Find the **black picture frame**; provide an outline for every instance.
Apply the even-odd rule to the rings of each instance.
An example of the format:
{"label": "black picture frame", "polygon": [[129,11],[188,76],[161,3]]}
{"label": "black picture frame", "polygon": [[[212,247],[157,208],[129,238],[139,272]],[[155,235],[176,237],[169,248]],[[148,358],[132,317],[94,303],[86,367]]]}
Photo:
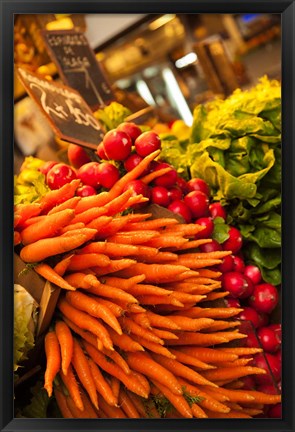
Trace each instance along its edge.
{"label": "black picture frame", "polygon": [[[0,0],[1,64],[0,104],[1,122],[0,128],[1,138],[0,162],[1,166],[0,195],[0,238],[1,250],[0,273],[1,280],[0,315],[1,319],[0,330],[0,430],[5,432],[20,431],[74,431],[79,430],[85,432],[98,430],[115,432],[124,431],[181,431],[206,430],[211,432],[232,431],[294,431],[294,409],[295,405],[294,394],[295,335],[294,281],[294,222],[295,172],[294,141],[295,86],[294,79],[295,45],[294,41],[295,23],[295,5],[293,0],[252,0],[248,1],[192,0],[152,0],[141,2],[137,0],[88,0],[81,2],[70,0],[34,0],[28,1]],[[70,419],[21,419],[13,417],[13,218],[13,160],[14,156],[13,141],[13,14],[24,13],[150,13],[169,13],[280,13],[282,20],[282,97],[283,131],[282,165],[283,169],[282,194],[283,198],[282,251],[283,259],[282,272],[283,280],[282,313],[283,323],[283,355],[282,398],[283,412],[282,419],[229,419],[182,420],[178,419],[139,419],[129,420],[110,419],[90,420]]]}

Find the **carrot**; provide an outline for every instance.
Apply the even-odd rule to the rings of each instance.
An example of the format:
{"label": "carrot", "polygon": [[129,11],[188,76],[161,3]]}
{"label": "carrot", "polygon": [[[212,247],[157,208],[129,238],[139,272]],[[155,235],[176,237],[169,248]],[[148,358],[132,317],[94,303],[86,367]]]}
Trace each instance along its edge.
{"label": "carrot", "polygon": [[81,393],[81,397],[83,397],[83,402],[85,403],[86,401],[87,405],[86,407],[86,403],[82,411],[77,408],[71,396],[67,396],[67,404],[74,418],[78,418],[82,419],[89,418],[98,418],[98,416],[92,407],[90,409],[89,404],[90,404],[89,400],[86,400],[85,396],[82,396],[82,391]]}
{"label": "carrot", "polygon": [[179,255],[179,261],[183,260],[184,261],[189,260],[187,261],[194,260],[213,259],[221,259],[233,253],[230,251],[213,251],[211,252],[199,252],[187,253]]}
{"label": "carrot", "polygon": [[81,395],[84,406],[84,410],[85,410],[87,414],[87,418],[99,418],[98,411],[89,399],[87,395],[82,388],[81,393]]}
{"label": "carrot", "polygon": [[201,347],[180,347],[176,349],[181,352],[196,358],[201,361],[211,364],[212,363],[214,364],[225,361],[234,361],[238,359],[238,355],[230,353],[223,352],[221,348],[216,349]]}
{"label": "carrot", "polygon": [[124,212],[127,209],[131,209],[129,208],[135,207],[135,205],[146,203],[147,203],[149,199],[141,194],[137,195],[135,195],[130,197],[126,203],[121,207],[120,212]]}
{"label": "carrot", "polygon": [[41,263],[34,267],[34,271],[43,277],[47,280],[61,288],[68,290],[74,291],[76,289],[67,283],[65,279],[64,279],[52,268],[47,264],[43,263]]}
{"label": "carrot", "polygon": [[25,246],[26,245],[33,243],[39,240],[55,236],[61,228],[68,224],[74,217],[74,210],[70,209],[67,209],[60,212],[48,216],[43,220],[27,227],[21,232],[22,242]]}
{"label": "carrot", "polygon": [[183,303],[192,303],[194,304],[206,298],[206,296],[205,296],[194,294],[185,293],[181,292],[175,291],[170,295],[179,301]]}
{"label": "carrot", "polygon": [[150,329],[151,327],[150,323],[147,317],[146,313],[133,313],[129,314],[129,318],[130,318],[136,323],[140,326],[147,329]]}
{"label": "carrot", "polygon": [[157,329],[153,328],[152,331],[153,333],[162,339],[167,339],[169,340],[174,339],[178,339],[178,336],[171,332],[165,330],[159,329]]}
{"label": "carrot", "polygon": [[124,189],[130,182],[131,181],[136,179],[140,177],[141,175],[149,165],[151,161],[155,159],[160,153],[160,149],[148,155],[132,170],[128,172],[116,182],[109,192],[109,195],[113,198],[114,198],[120,195]]}
{"label": "carrot", "polygon": [[61,235],[73,230],[78,230],[84,228],[85,228],[85,224],[81,222],[77,222],[79,223],[70,224],[66,226],[59,230],[59,234]]}
{"label": "carrot", "polygon": [[208,418],[250,418],[252,417],[248,415],[240,412],[238,411],[234,411],[232,410],[226,413],[222,413],[205,409],[205,413],[207,414]]}
{"label": "carrot", "polygon": [[70,320],[64,316],[63,317],[63,321],[76,333],[88,342],[97,348],[102,352],[104,348],[102,342],[93,334],[87,331],[82,330],[80,327],[75,324]]}
{"label": "carrot", "polygon": [[136,408],[126,392],[126,391],[121,388],[119,394],[119,402],[122,409],[128,418],[140,418],[140,416]]}
{"label": "carrot", "polygon": [[84,411],[84,404],[83,404],[80,392],[78,383],[73,372],[73,370],[71,364],[68,368],[67,375],[66,374],[65,376],[61,370],[59,374],[66,388],[73,400],[75,405],[80,411]]}
{"label": "carrot", "polygon": [[109,258],[105,255],[104,254],[88,253],[90,254],[84,254],[74,255],[71,260],[69,265],[68,268],[69,271],[79,271],[87,269],[91,267],[97,266],[106,267],[111,262]]}
{"label": "carrot", "polygon": [[131,266],[135,263],[135,260],[128,259],[126,258],[122,258],[124,259],[112,260],[111,260],[110,264],[102,268],[96,267],[92,268],[97,276],[102,276],[107,275],[110,273],[114,273],[125,270],[126,269]]}
{"label": "carrot", "polygon": [[76,214],[72,222],[72,223],[76,223],[83,222],[84,224],[88,224],[89,223],[93,220],[99,217],[99,216],[106,215],[107,211],[108,210],[104,207],[92,207],[83,212]]}
{"label": "carrot", "polygon": [[227,396],[230,400],[232,402],[244,403],[245,402],[251,402],[255,401],[255,397],[248,393],[248,391],[243,391],[226,389],[221,387],[218,388],[214,390],[217,394],[221,394]]}
{"label": "carrot", "polygon": [[96,387],[91,373],[87,357],[85,355],[78,341],[74,337],[72,364],[78,376],[80,381],[87,392],[94,406],[98,409],[98,402],[97,398]]}
{"label": "carrot", "polygon": [[64,375],[67,375],[67,371],[72,359],[73,351],[73,339],[72,334],[69,328],[65,322],[61,321],[57,321],[55,325],[55,329],[56,335],[57,336],[60,347],[61,355],[61,365]]}
{"label": "carrot", "polygon": [[146,246],[157,248],[159,249],[164,248],[173,248],[177,249],[184,245],[189,240],[181,237],[170,235],[163,235],[153,238],[149,239],[151,240],[146,241]]}
{"label": "carrot", "polygon": [[21,243],[21,235],[18,231],[14,231],[14,246],[15,246]]}
{"label": "carrot", "polygon": [[133,338],[136,342],[140,343],[143,347],[149,350],[150,352],[160,354],[166,357],[174,359],[175,357],[167,348],[160,344],[153,342],[150,341],[140,336],[134,335]]}
{"label": "carrot", "polygon": [[143,402],[138,396],[131,392],[127,390],[127,392],[126,392],[131,400],[136,409],[140,416],[140,418],[148,418],[147,413]]}
{"label": "carrot", "polygon": [[185,250],[198,248],[200,245],[210,243],[212,242],[212,239],[201,239],[197,240],[191,240],[179,248],[181,250]]}
{"label": "carrot", "polygon": [[81,197],[77,196],[75,196],[54,207],[49,211],[48,211],[47,215],[51,215],[59,212],[66,209],[75,209],[78,204],[79,200],[80,202]]}
{"label": "carrot", "polygon": [[102,231],[101,229],[96,238],[101,239],[106,239],[114,235],[119,231],[120,231],[125,227],[129,220],[129,215],[125,215],[127,216],[122,216],[113,218],[104,228]]}
{"label": "carrot", "polygon": [[74,196],[76,190],[80,184],[80,179],[75,179],[70,182],[65,184],[59,189],[49,191],[48,193],[41,198],[40,203],[41,210],[43,214],[47,214],[53,207],[65,202]]}
{"label": "carrot", "polygon": [[[216,387],[216,385],[204,377],[205,373],[202,370],[202,375],[195,371],[189,367],[184,365],[178,361],[174,359],[168,358],[157,354],[153,354],[153,358],[160,364],[164,367],[172,372],[175,376],[179,376],[185,378],[194,383],[202,385],[206,385]],[[206,371],[207,373],[212,371]]]}
{"label": "carrot", "polygon": [[121,383],[116,377],[112,376],[111,376],[109,380],[112,391],[118,403],[120,389],[121,385]]}
{"label": "carrot", "polygon": [[109,239],[107,241],[93,242],[78,251],[78,253],[104,253],[110,257],[121,258],[127,256],[132,256],[130,255],[139,256],[145,254],[145,255],[154,256],[158,253],[157,249],[134,245],[115,243],[110,242]]}
{"label": "carrot", "polygon": [[41,207],[39,203],[32,203],[28,204],[19,204],[15,206],[14,211],[14,227],[22,227],[23,224],[29,219],[40,214],[41,210]]}
{"label": "carrot", "polygon": [[105,348],[101,350],[99,351],[101,351],[109,357],[115,363],[128,375],[131,373],[130,369],[127,363],[124,359],[118,352],[114,350],[115,351],[106,350]]}
{"label": "carrot", "polygon": [[97,298],[96,301],[99,305],[102,305],[107,307],[116,318],[117,318],[124,315],[124,310],[121,306],[116,303],[110,301],[106,299],[101,298]]}
{"label": "carrot", "polygon": [[109,193],[107,192],[102,192],[98,194],[91,196],[81,198],[81,199],[78,203],[75,210],[76,215],[77,215],[86,211],[91,208],[100,207],[102,207],[110,201]]}
{"label": "carrot", "polygon": [[134,222],[130,223],[126,226],[125,230],[129,231],[148,230],[156,230],[163,227],[177,224],[178,222],[176,219],[172,218],[156,218],[158,219],[153,219],[140,222]]}
{"label": "carrot", "polygon": [[74,272],[76,273],[72,273],[65,276],[65,280],[69,283],[76,288],[88,289],[89,288],[94,285],[99,284],[99,282],[96,277],[92,274],[87,274],[83,272]]}
{"label": "carrot", "polygon": [[155,306],[158,305],[172,305],[176,306],[181,307],[184,305],[176,299],[171,295],[165,295],[138,295],[137,298],[140,303],[144,305],[151,305]]}
{"label": "carrot", "polygon": [[218,307],[211,308],[207,308],[195,307],[191,309],[186,311],[186,316],[193,318],[200,318],[198,317],[207,318],[221,319],[224,318],[230,318],[234,316],[239,314],[243,309],[239,308],[230,308],[232,307],[224,308],[216,308]]}
{"label": "carrot", "polygon": [[[20,255],[21,259],[25,262],[36,262],[41,261],[48,257],[67,252],[80,246],[84,243],[92,238],[96,234],[96,230],[84,228],[78,231],[74,230],[60,236],[46,239],[42,239],[35,242],[26,246],[21,250]],[[69,236],[70,232],[72,234]]]}
{"label": "carrot", "polygon": [[163,385],[159,382],[155,380],[152,380],[153,383],[170,402],[176,409],[176,410],[186,418],[192,418],[193,416],[191,409],[187,401],[186,400],[183,395],[177,395],[172,393],[167,387]]}
{"label": "carrot", "polygon": [[201,269],[199,269],[199,277],[203,277],[214,278],[212,279],[220,277],[222,273],[214,270],[203,268]]}
{"label": "carrot", "polygon": [[265,393],[253,390],[247,390],[247,392],[249,395],[254,397],[254,401],[257,403],[266,404],[273,404],[280,403],[281,401],[281,395],[267,394],[265,394]]}
{"label": "carrot", "polygon": [[176,360],[182,363],[190,365],[200,370],[208,370],[213,368],[216,367],[203,362],[197,358],[179,350],[171,349],[170,348],[170,352],[175,355]]}
{"label": "carrot", "polygon": [[238,356],[250,355],[262,352],[262,349],[260,348],[237,347],[225,348],[220,348],[220,349],[222,352],[234,354]]}
{"label": "carrot", "polygon": [[173,169],[170,167],[166,167],[152,172],[139,179],[143,182],[143,183],[148,184],[150,183],[157,178],[171,171]]}
{"label": "carrot", "polygon": [[150,394],[151,390],[150,384],[148,379],[141,373],[137,371],[131,370],[131,374],[139,381],[142,386],[146,390],[147,394]]}
{"label": "carrot", "polygon": [[226,403],[230,400],[229,397],[228,397],[223,394],[215,392],[216,388],[212,389],[213,388],[208,388],[208,386],[198,386],[199,389],[204,391],[208,396],[210,396],[219,402],[223,403],[224,401],[226,406],[230,406]]}
{"label": "carrot", "polygon": [[198,269],[206,267],[213,266],[220,264],[222,262],[221,259],[209,258],[200,259],[199,257],[198,259],[192,258],[182,258],[181,254],[178,259],[178,261],[179,265],[183,265],[192,269]]}
{"label": "carrot", "polygon": [[65,273],[68,267],[70,262],[73,255],[74,254],[71,254],[66,256],[53,267],[53,269],[59,276],[63,276]]}
{"label": "carrot", "polygon": [[74,417],[67,404],[67,400],[66,397],[63,392],[56,387],[54,389],[54,395],[57,402],[57,404],[61,413],[64,419],[65,418],[74,418]]}
{"label": "carrot", "polygon": [[112,341],[108,332],[104,326],[103,326],[99,320],[77,309],[72,306],[63,298],[58,301],[58,307],[63,314],[75,324],[82,329],[87,330],[91,333],[95,334],[102,342],[104,346],[108,349],[113,350],[113,346]]}
{"label": "carrot", "polygon": [[143,275],[139,275],[126,279],[113,276],[105,276],[100,280],[102,283],[106,283],[111,286],[114,287],[119,288],[125,291],[129,291],[130,289],[131,288],[139,283],[144,281],[145,277],[145,275],[141,274]]}
{"label": "carrot", "polygon": [[205,301],[213,301],[218,299],[223,298],[229,295],[229,292],[227,291],[223,291],[225,292],[214,292],[207,294],[206,298],[202,300]]}
{"label": "carrot", "polygon": [[111,221],[112,220],[111,216],[102,215],[94,219],[87,224],[86,225],[87,228],[91,228],[95,229],[99,232],[103,230]]}
{"label": "carrot", "polygon": [[114,300],[116,299],[129,303],[138,303],[138,300],[133,296],[125,291],[121,290],[121,289],[110,286],[106,284],[102,284],[98,280],[96,284],[91,286],[87,291],[97,296],[100,296],[110,298]]}
{"label": "carrot", "polygon": [[126,317],[119,318],[120,325],[129,333],[127,334],[131,333],[139,336],[149,341],[157,343],[162,345],[165,343],[153,333],[147,329],[142,327],[130,318]]}
{"label": "carrot", "polygon": [[123,231],[109,237],[108,240],[109,242],[122,244],[135,245],[141,245],[148,242],[150,240],[154,238],[159,236],[159,232],[154,230],[147,230],[143,231]]}
{"label": "carrot", "polygon": [[170,315],[169,318],[171,320],[182,330],[194,331],[198,331],[205,328],[210,327],[210,325],[214,324],[214,320],[212,320],[208,318],[198,318],[196,319],[188,318],[185,316],[176,316]]}
{"label": "carrot", "polygon": [[77,291],[71,295],[66,295],[67,301],[74,307],[84,312],[86,312],[93,317],[100,318],[114,329],[118,334],[122,334],[122,330],[118,321],[116,318],[108,308],[89,296],[81,292]]}
{"label": "carrot", "polygon": [[249,366],[236,366],[238,367],[225,368],[221,368],[221,367],[215,370],[209,371],[205,371],[203,372],[203,376],[209,380],[214,381],[214,382],[220,380],[224,381],[225,380],[233,380],[244,376],[256,374],[266,374],[266,371],[260,368]]}
{"label": "carrot", "polygon": [[140,256],[140,261],[142,261],[147,264],[158,263],[168,264],[175,260],[176,263],[177,258],[177,254],[170,252],[166,251],[164,252],[160,251],[156,256],[152,256],[152,257],[148,255],[147,256],[143,255]]}
{"label": "carrot", "polygon": [[207,414],[203,411],[203,410],[198,404],[194,403],[191,407],[192,413],[195,418],[208,418]]}
{"label": "carrot", "polygon": [[123,270],[120,275],[124,277],[132,277],[141,274],[145,274],[146,276],[145,282],[150,283],[160,283],[164,281],[171,281],[175,276],[188,270],[188,268],[183,266],[166,264],[167,265],[156,264],[152,264],[136,263],[131,266]]}
{"label": "carrot", "polygon": [[114,198],[105,205],[105,207],[107,210],[107,214],[111,216],[113,216],[119,212],[121,211],[121,209],[131,196],[132,196],[133,192],[129,189],[128,189],[122,193]]}
{"label": "carrot", "polygon": [[178,223],[175,227],[170,227],[166,228],[165,233],[166,234],[174,234],[181,235],[185,237],[195,237],[195,235],[202,231],[204,228],[199,225],[193,223],[187,224],[182,224]]}
{"label": "carrot", "polygon": [[179,339],[174,341],[167,341],[166,344],[169,345],[193,345],[205,347],[217,344],[224,343],[228,341],[226,337],[218,333],[212,334],[207,334],[188,332],[180,332],[179,331],[178,336]]}
{"label": "carrot", "polygon": [[222,330],[224,330],[240,326],[242,322],[238,321],[228,321],[216,320],[211,326],[206,328],[206,332],[214,332]]}
{"label": "carrot", "polygon": [[108,417],[109,418],[127,418],[127,417],[121,409],[121,408],[107,404],[103,397],[102,398],[99,394],[99,403],[101,406],[103,410]]}
{"label": "carrot", "polygon": [[86,342],[82,342],[87,352],[95,363],[101,368],[109,374],[114,376],[118,379],[130,390],[142,397],[147,398],[148,395],[146,391],[138,381],[138,380],[134,378],[131,374],[129,375],[125,374],[119,366],[113,363],[108,362],[104,355],[94,348],[93,346]]}
{"label": "carrot", "polygon": [[131,337],[124,333],[120,336],[111,329],[108,330],[114,344],[114,345],[118,346],[121,350],[126,351],[134,352],[139,351],[144,351],[144,348],[138,343],[131,338]]}
{"label": "carrot", "polygon": [[174,394],[182,394],[182,390],[180,385],[174,375],[168,370],[159,364],[148,355],[145,353],[137,352],[132,353],[128,353],[127,361],[130,367],[136,371],[142,373],[148,377],[152,379],[156,379],[162,384],[169,388]]}
{"label": "carrot", "polygon": [[51,397],[53,388],[53,381],[56,375],[59,371],[61,366],[61,357],[59,343],[55,331],[51,331],[46,334],[44,341],[46,357],[46,367],[44,379],[44,387],[47,392],[49,397]]}

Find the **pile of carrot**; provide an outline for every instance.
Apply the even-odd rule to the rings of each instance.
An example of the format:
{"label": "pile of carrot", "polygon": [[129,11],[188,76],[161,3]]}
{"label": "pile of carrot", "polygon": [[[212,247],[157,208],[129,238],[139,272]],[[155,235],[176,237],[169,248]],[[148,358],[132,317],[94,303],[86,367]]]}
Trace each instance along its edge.
{"label": "pile of carrot", "polygon": [[231,347],[230,342],[244,341],[245,335],[239,332],[239,321],[235,319],[241,310],[236,308],[210,307],[210,303],[227,295],[221,290],[220,273],[213,268],[230,252],[224,251],[201,253],[197,247],[211,239],[196,240],[195,236],[202,228],[195,224],[183,224],[174,219],[166,218],[150,219],[151,214],[121,213],[132,205],[144,201],[142,196],[133,197],[129,191],[122,193],[126,183],[139,177],[148,165],[160,152],[155,152],[148,156],[133,170],[120,179],[111,190],[92,197],[80,198],[75,196],[77,185],[76,180],[56,191],[52,191],[37,204],[15,207],[15,230],[21,258],[28,263],[33,263],[36,272],[62,289],[52,325],[45,337],[46,366],[44,384],[49,396],[54,395],[64,418],[250,418],[263,412],[264,405],[280,403],[280,395],[272,395],[243,389],[241,378],[248,375],[262,374],[266,371],[251,365],[252,355],[261,351],[257,348]]}

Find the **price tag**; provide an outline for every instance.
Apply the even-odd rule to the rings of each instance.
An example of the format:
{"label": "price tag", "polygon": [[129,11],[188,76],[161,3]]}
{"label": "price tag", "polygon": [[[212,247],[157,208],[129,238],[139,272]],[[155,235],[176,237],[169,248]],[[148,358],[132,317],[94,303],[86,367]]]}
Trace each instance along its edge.
{"label": "price tag", "polygon": [[21,81],[29,95],[36,101],[41,111],[45,114],[57,136],[66,141],[74,143],[95,150],[103,138],[104,134],[100,125],[93,115],[89,107],[79,93],[71,88],[45,79],[20,67],[16,68]]}
{"label": "price tag", "polygon": [[87,39],[83,33],[73,30],[61,30],[57,31],[41,31],[50,56],[58,68],[60,75],[66,84],[78,91],[93,110],[106,105],[115,99],[114,95],[103,71],[101,66],[97,60],[94,53],[89,44]]}

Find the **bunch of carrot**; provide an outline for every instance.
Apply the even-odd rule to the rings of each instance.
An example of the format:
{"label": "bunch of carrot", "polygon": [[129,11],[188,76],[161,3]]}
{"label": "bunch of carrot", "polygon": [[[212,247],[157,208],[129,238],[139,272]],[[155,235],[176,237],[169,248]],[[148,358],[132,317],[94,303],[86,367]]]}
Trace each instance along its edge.
{"label": "bunch of carrot", "polygon": [[219,281],[220,273],[211,268],[219,263],[229,252],[220,251],[208,253],[200,253],[197,247],[211,239],[195,240],[195,236],[202,228],[195,224],[182,224],[171,218],[150,219],[150,214],[121,214],[132,205],[145,200],[140,196],[133,197],[128,191],[121,193],[128,182],[139,177],[148,165],[160,152],[155,152],[148,156],[133,170],[120,179],[109,192],[86,198],[75,197],[76,183],[72,182],[65,190],[52,191],[37,204],[16,208],[15,229],[20,237],[21,245],[20,256],[26,262],[35,264],[35,271],[64,290],[60,297],[54,322],[45,337],[45,349],[47,360],[44,386],[50,396],[54,394],[63,416],[67,418],[108,418],[173,417],[188,418],[251,417],[261,413],[265,404],[274,404],[280,402],[280,396],[242,389],[242,376],[266,373],[261,369],[251,366],[252,357],[259,349],[242,347],[230,348],[228,342],[242,340],[245,336],[238,331],[239,321],[233,318],[242,310],[236,308],[208,307],[212,301],[226,296]]}

